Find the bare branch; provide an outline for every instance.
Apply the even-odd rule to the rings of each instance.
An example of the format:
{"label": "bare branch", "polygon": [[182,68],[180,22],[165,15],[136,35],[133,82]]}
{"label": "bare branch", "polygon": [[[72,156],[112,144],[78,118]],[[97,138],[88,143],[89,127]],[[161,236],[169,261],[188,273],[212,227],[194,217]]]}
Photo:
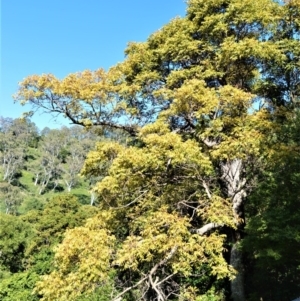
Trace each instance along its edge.
{"label": "bare branch", "polygon": [[203,235],[204,235],[208,232],[215,229],[220,228],[224,226],[223,224],[211,223],[205,225],[200,228],[193,231],[194,232],[202,236]]}
{"label": "bare branch", "polygon": [[166,299],[164,294],[160,288],[160,286],[158,284],[158,280],[159,280],[157,276],[155,280],[156,281],[153,281],[151,273],[149,275],[149,280],[152,287],[156,292],[157,294],[157,301],[165,301]]}
{"label": "bare branch", "polygon": [[171,278],[176,274],[174,273],[171,274],[156,284],[159,285],[160,285],[164,282]]}
{"label": "bare branch", "polygon": [[114,301],[120,301],[122,296],[127,292],[130,291],[130,290],[135,288],[144,282],[148,277],[148,275],[146,276],[139,281],[134,285],[125,289],[124,291],[119,294],[113,299],[111,300]]}
{"label": "bare branch", "polygon": [[208,197],[210,200],[212,197],[212,196],[208,186],[206,182],[203,180],[202,183],[203,187],[204,187]]}
{"label": "bare branch", "polygon": [[161,289],[160,288],[160,284],[164,281],[157,282],[159,281],[158,277],[157,277],[154,282],[152,277],[160,266],[164,265],[168,260],[172,258],[172,257],[175,253],[178,247],[176,246],[174,246],[171,250],[167,257],[162,260],[154,266],[151,270],[149,274],[149,280],[152,287],[156,292],[158,296],[158,301],[165,301],[166,299]]}
{"label": "bare branch", "polygon": [[212,147],[218,144],[219,143],[215,140],[211,140],[208,138],[206,138],[202,140],[205,145],[209,147]]}
{"label": "bare branch", "polygon": [[138,201],[144,194],[148,192],[148,190],[146,190],[143,192],[132,201],[125,205],[120,206],[116,207],[114,207],[110,206],[111,209],[122,209],[128,207]]}
{"label": "bare branch", "polygon": [[159,287],[161,283],[173,276],[174,274],[171,275],[162,280],[163,281],[158,282],[158,277],[157,277],[154,282],[152,277],[156,272],[159,267],[163,266],[166,262],[172,258],[176,251],[178,247],[174,246],[166,257],[155,265],[145,277],[144,277],[135,284],[127,288],[115,297],[112,301],[120,301],[122,296],[127,292],[135,288],[141,284],[146,280],[149,279],[151,285],[153,289],[157,292],[158,296],[158,301],[165,301],[165,298]]}

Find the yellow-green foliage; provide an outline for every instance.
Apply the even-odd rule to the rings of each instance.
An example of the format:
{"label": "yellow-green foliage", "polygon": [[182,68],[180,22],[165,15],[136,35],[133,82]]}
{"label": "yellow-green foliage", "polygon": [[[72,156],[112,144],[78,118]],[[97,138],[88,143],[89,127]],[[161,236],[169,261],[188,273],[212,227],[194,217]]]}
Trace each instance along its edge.
{"label": "yellow-green foliage", "polygon": [[43,276],[42,281],[38,282],[36,287],[37,291],[43,295],[42,300],[49,301],[60,300],[58,301],[69,300],[73,300],[78,296],[86,292],[91,292],[96,289],[98,285],[104,285],[108,282],[111,269],[111,259],[113,254],[115,239],[108,229],[106,229],[104,220],[106,214],[104,211],[102,214],[87,221],[85,227],[79,227],[66,231],[63,243],[56,248],[55,262],[56,270],[49,275]]}
{"label": "yellow-green foliage", "polygon": [[126,238],[122,247],[117,254],[116,263],[127,269],[138,270],[146,263],[156,262],[166,257],[171,250],[175,247],[176,251],[174,255],[167,264],[171,267],[173,273],[179,273],[188,276],[192,273],[193,268],[200,267],[207,262],[212,268],[212,273],[218,277],[222,278],[231,275],[230,268],[221,255],[223,248],[224,236],[212,235],[209,237],[203,237],[196,234],[192,234],[189,230],[189,222],[187,218],[182,217],[175,213],[168,213],[165,207],[162,208],[147,216],[143,216],[137,219],[134,224],[134,232],[137,232],[141,235],[131,235]]}
{"label": "yellow-green foliage", "polygon": [[[187,300],[206,300],[212,293],[205,296],[187,281],[194,271],[204,270],[218,280],[233,277],[235,272],[223,257],[226,230],[238,231],[243,228],[243,203],[253,184],[253,175],[262,167],[264,158],[280,156],[288,149],[283,143],[276,144],[281,123],[293,116],[292,112],[299,100],[299,83],[290,79],[299,74],[300,41],[294,37],[299,35],[299,0],[287,1],[284,6],[273,0],[188,0],[187,17],[175,19],[153,34],[143,43],[129,43],[125,60],[106,72],[102,69],[73,74],[60,81],[52,75],[30,76],[23,81],[16,97],[19,101],[65,114],[74,122],[89,127],[94,125],[124,129],[133,136],[128,146],[110,142],[99,143],[88,156],[82,173],[100,178],[93,188],[98,195],[102,214],[92,219],[83,227],[67,231],[65,239],[57,249],[56,258],[57,271],[43,278],[36,289],[48,300],[69,300],[108,281],[112,264],[126,275],[133,275],[128,285],[143,292],[150,287],[159,295],[158,285],[176,275],[180,283],[173,286],[174,292]],[[57,102],[48,103],[47,93],[51,93]],[[213,229],[202,233],[201,228],[210,224]],[[151,276],[156,276],[155,284]]]}

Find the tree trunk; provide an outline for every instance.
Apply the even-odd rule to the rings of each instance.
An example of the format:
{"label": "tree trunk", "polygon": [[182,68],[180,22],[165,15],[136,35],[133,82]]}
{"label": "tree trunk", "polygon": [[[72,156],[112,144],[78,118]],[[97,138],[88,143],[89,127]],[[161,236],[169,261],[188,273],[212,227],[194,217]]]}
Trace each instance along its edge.
{"label": "tree trunk", "polygon": [[94,192],[92,191],[90,191],[91,198],[90,199],[90,205],[93,206],[96,199],[96,196]]}
{"label": "tree trunk", "polygon": [[244,273],[243,258],[241,250],[239,250],[239,241],[237,241],[232,247],[230,255],[230,265],[238,272],[235,278],[231,281],[230,285],[231,289],[231,296],[232,300],[237,301],[244,301],[246,300],[245,296],[244,287]]}
{"label": "tree trunk", "polygon": [[37,186],[39,179],[39,174],[38,172],[35,176],[35,178],[34,185]]}
{"label": "tree trunk", "polygon": [[65,180],[64,181],[66,185],[68,193],[69,191],[70,193],[73,185],[72,181],[68,182],[69,181]]}
{"label": "tree trunk", "polygon": [[245,227],[244,214],[244,202],[246,195],[245,189],[246,179],[242,178],[242,174],[243,164],[241,159],[236,159],[226,162],[221,165],[222,175],[223,180],[226,185],[226,192],[229,198],[231,199],[233,211],[235,216],[235,222],[237,229],[235,232],[235,236],[233,239],[233,244],[230,255],[230,264],[237,272],[236,278],[231,281],[231,297],[233,301],[245,301],[244,282],[244,273],[243,258],[241,250],[240,251],[239,246],[241,239],[241,231]]}
{"label": "tree trunk", "polygon": [[57,189],[58,184],[58,180],[56,180],[55,179],[54,184],[52,191],[55,192],[56,187]]}

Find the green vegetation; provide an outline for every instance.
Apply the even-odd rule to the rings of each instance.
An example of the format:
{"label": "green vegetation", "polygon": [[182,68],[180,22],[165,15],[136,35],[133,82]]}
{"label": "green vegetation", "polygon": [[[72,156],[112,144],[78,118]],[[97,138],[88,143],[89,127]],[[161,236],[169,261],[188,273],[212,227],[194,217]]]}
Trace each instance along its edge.
{"label": "green vegetation", "polygon": [[83,165],[87,153],[100,138],[96,135],[79,127],[68,128],[64,127],[56,130],[44,129],[40,134],[38,129],[27,119],[22,120],[18,119],[1,118],[0,122],[1,150],[0,155],[2,164],[0,174],[1,178],[0,187],[0,211],[16,215],[26,213],[29,209],[41,208],[47,201],[55,196],[60,192],[67,192],[78,197],[79,201],[85,204],[90,203],[90,187],[89,183],[91,179],[80,177],[80,171]]}
{"label": "green vegetation", "polygon": [[0,145],[2,168],[1,196],[3,215],[0,250],[1,277],[0,296],[3,300],[23,300],[61,301],[67,300],[160,301],[249,300],[288,301],[300,294],[299,276],[300,260],[300,216],[299,212],[300,162],[299,141],[300,119],[299,113],[300,93],[300,1],[244,0],[188,0],[186,17],[175,19],[150,36],[146,42],[129,44],[124,61],[106,71],[102,69],[72,74],[61,80],[50,74],[28,76],[21,84],[15,99],[48,113],[60,113],[85,129],[44,130],[32,136],[27,129],[35,126],[28,120],[11,121],[2,119]]}

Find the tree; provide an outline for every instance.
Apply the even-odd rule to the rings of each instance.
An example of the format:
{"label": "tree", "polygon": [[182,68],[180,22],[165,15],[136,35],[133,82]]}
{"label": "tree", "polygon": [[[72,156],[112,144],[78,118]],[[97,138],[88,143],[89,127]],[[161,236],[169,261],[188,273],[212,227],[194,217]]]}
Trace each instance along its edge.
{"label": "tree", "polygon": [[[280,132],[280,127],[292,118],[299,101],[299,0],[288,1],[284,4],[269,0],[256,1],[250,0],[189,0],[186,17],[175,19],[151,36],[143,43],[130,43],[126,51],[126,59],[106,72],[102,69],[72,74],[61,80],[52,75],[30,76],[21,83],[16,99],[23,103],[28,102],[44,111],[62,114],[78,125],[108,127],[126,130],[132,137],[131,145],[127,147],[111,142],[103,144],[90,154],[85,164],[84,174],[98,176],[101,171],[103,178],[94,188],[100,196],[102,210],[119,210],[125,230],[122,236],[117,228],[109,229],[119,240],[119,246],[113,263],[118,266],[121,296],[138,296],[143,300],[175,300],[179,294],[182,300],[196,300],[198,294],[204,294],[212,287],[217,291],[219,282],[231,277],[230,292],[233,301],[245,301],[243,257],[240,247],[245,231],[245,200],[252,192],[256,178],[263,169],[271,154],[281,154],[275,138]],[[193,275],[200,275],[205,272],[209,274],[209,280],[194,284]],[[83,264],[79,259],[74,262],[80,272]],[[63,259],[57,273],[61,272],[68,257]],[[223,255],[224,247],[228,248],[227,263]],[[80,247],[81,239],[74,236],[74,240]],[[84,279],[81,273],[76,280]],[[233,268],[237,273],[233,278]]]}
{"label": "tree", "polygon": [[87,154],[92,148],[95,142],[95,136],[80,127],[76,126],[69,129],[65,129],[65,136],[68,137],[68,141],[64,149],[66,154],[66,155],[61,164],[62,175],[62,179],[66,187],[68,192],[78,183],[79,179],[79,175],[83,165],[85,159]]}
{"label": "tree", "polygon": [[96,214],[98,210],[94,207],[80,205],[75,196],[65,195],[61,195],[49,200],[46,204],[44,210],[32,210],[21,216],[7,216],[3,214],[0,217],[0,236],[1,240],[0,245],[1,256],[0,257],[0,296],[1,300],[29,300],[31,301],[40,300],[38,294],[33,293],[34,286],[39,280],[41,274],[46,274],[53,269],[53,248],[62,241],[66,229],[70,229],[84,224],[86,219]]}
{"label": "tree", "polygon": [[73,187],[78,183],[79,175],[80,170],[82,169],[84,160],[85,158],[85,154],[80,146],[74,144],[72,148],[71,150],[70,148],[70,154],[66,159],[65,163],[61,168],[63,172],[62,178],[67,188],[67,191],[70,192]]}
{"label": "tree", "polygon": [[39,299],[37,295],[32,294],[32,290],[39,277],[36,273],[32,273],[27,271],[28,272],[22,272],[13,274],[12,276],[7,278],[1,279],[0,288],[0,296],[1,300],[6,301],[17,301],[21,300],[34,301],[38,301]]}
{"label": "tree", "polygon": [[[252,277],[247,276],[247,284],[251,300],[256,300],[260,298],[264,300],[292,300],[299,295],[299,275],[298,271],[300,263],[300,258],[298,250],[300,246],[299,236],[300,228],[298,207],[300,191],[299,185],[300,181],[299,172],[300,163],[299,148],[300,142],[299,137],[300,121],[299,112],[295,118],[282,127],[281,132],[276,139],[279,146],[282,142],[284,146],[279,158],[272,158],[269,164],[260,177],[258,186],[249,199],[249,208],[247,213],[248,221],[246,229],[247,235],[243,243],[243,248],[250,264],[247,267]],[[268,281],[261,281],[268,278]]]}
{"label": "tree", "polygon": [[[111,247],[114,243],[114,237],[104,230],[99,228],[100,221],[96,224],[88,222],[88,227],[79,227],[72,229],[66,231],[65,236],[64,243],[58,246],[55,257],[55,263],[59,266],[59,270],[55,270],[49,275],[43,277],[43,281],[37,283],[38,292],[43,295],[43,300],[73,300],[84,292],[90,292],[94,287],[104,286],[109,279],[109,274],[110,268],[109,260],[111,256]],[[74,239],[79,239],[81,244],[73,244]],[[80,262],[80,267],[78,270],[75,263]],[[44,284],[49,281],[50,286]]]}
{"label": "tree", "polygon": [[25,268],[23,261],[25,251],[32,233],[29,225],[23,222],[20,218],[13,216],[4,214],[0,214],[0,239],[0,249],[1,253],[0,262],[0,267],[1,271],[0,278],[2,278],[4,271],[13,272],[23,271]]}
{"label": "tree", "polygon": [[10,129],[10,131],[12,131],[14,136],[20,141],[22,141],[23,145],[26,147],[30,146],[31,147],[36,147],[39,137],[39,131],[37,127],[30,119],[26,118],[18,118],[13,120],[13,123]]}
{"label": "tree", "polygon": [[51,181],[53,184],[53,190],[57,187],[59,179],[61,172],[60,168],[61,156],[61,152],[63,148],[63,136],[59,130],[51,130],[43,139],[41,143],[42,155],[40,159],[39,158],[39,163],[34,167],[38,168],[34,171],[35,175],[35,183],[39,185],[39,194],[42,194],[47,188]]}
{"label": "tree", "polygon": [[17,187],[5,182],[1,182],[3,183],[0,183],[0,199],[3,201],[5,209],[5,213],[8,214],[17,215],[18,211],[18,207],[21,205],[23,196],[21,190]]}
{"label": "tree", "polygon": [[24,119],[14,119],[5,118],[0,117],[0,157],[1,165],[3,173],[3,180],[9,183],[13,182],[23,166],[26,155],[26,151],[29,146],[36,146],[38,137],[38,131],[36,127],[30,120]]}
{"label": "tree", "polygon": [[12,126],[5,131],[0,133],[0,152],[1,168],[3,176],[3,180],[9,183],[12,183],[16,176],[20,171],[24,163],[24,152],[23,141],[15,137]]}
{"label": "tree", "polygon": [[62,194],[52,198],[45,206],[44,210],[42,212],[36,211],[32,211],[22,217],[23,220],[32,224],[36,232],[36,237],[31,241],[30,252],[34,252],[38,251],[46,246],[49,252],[53,250],[48,246],[53,246],[61,242],[66,229],[70,229],[83,224],[86,219],[96,214],[97,208],[86,206],[81,206],[76,197],[71,195],[66,195]]}

